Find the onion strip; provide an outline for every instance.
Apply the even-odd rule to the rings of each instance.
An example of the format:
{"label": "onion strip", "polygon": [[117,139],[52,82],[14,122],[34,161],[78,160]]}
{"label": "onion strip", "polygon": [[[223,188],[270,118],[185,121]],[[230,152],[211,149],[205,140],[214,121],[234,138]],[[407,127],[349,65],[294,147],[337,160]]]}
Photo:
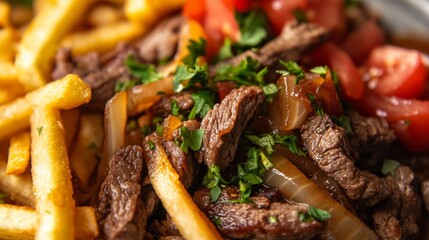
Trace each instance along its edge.
{"label": "onion strip", "polygon": [[274,166],[273,168],[267,171],[264,177],[264,183],[270,186],[278,188],[286,198],[296,202],[305,203],[330,212],[332,216],[324,233],[332,239],[340,239],[344,240],[349,239],[379,239],[372,230],[356,217],[348,211],[341,204],[336,201],[325,191],[320,188],[310,180],[300,171],[285,157],[278,153],[274,153],[270,159]]}

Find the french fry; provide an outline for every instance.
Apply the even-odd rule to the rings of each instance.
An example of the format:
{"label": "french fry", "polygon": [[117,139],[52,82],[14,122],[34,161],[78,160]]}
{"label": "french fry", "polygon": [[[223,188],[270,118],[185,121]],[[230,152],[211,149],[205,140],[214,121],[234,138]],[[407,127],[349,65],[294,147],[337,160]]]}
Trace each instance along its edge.
{"label": "french fry", "polygon": [[10,90],[5,88],[3,89],[0,88],[0,105],[11,101],[16,98],[18,94],[13,91]]}
{"label": "french fry", "polygon": [[0,191],[7,193],[10,198],[15,202],[21,205],[32,207],[34,207],[34,203],[35,203],[33,190],[32,181],[29,169],[22,174],[18,175],[6,175],[6,168],[7,164],[6,161],[6,157],[0,154]]}
{"label": "french fry", "polygon": [[212,223],[196,205],[183,185],[180,181],[177,173],[171,164],[160,142],[160,137],[157,138],[158,143],[155,143],[155,149],[151,150],[149,156],[145,156],[147,167],[148,165],[148,174],[151,183],[156,193],[160,199],[163,205],[177,227],[183,238],[191,240],[194,239],[201,239],[201,235],[206,239],[222,239]]}
{"label": "french fry", "polygon": [[9,17],[10,15],[10,5],[6,2],[0,2],[0,29],[5,27],[9,27],[10,25]]}
{"label": "french fry", "polygon": [[26,91],[30,91],[43,85],[51,78],[48,77],[50,70],[52,61],[61,38],[74,26],[83,15],[88,6],[93,1],[65,0],[60,1],[55,1],[55,4],[47,4],[43,6],[23,34],[22,40],[19,45],[15,63],[19,71],[19,79]]}
{"label": "french fry", "polygon": [[9,153],[7,165],[6,170],[6,174],[16,174],[14,175],[22,174],[26,169],[28,165],[30,158],[30,132],[24,131],[12,137],[10,141]]}
{"label": "french fry", "polygon": [[78,127],[79,123],[80,113],[79,109],[75,108],[73,109],[61,111],[61,119],[64,127],[65,133],[66,148],[68,149],[68,152],[70,152],[69,148],[70,149],[75,137]]}
{"label": "french fry", "polygon": [[0,60],[3,61],[13,62],[16,52],[16,45],[18,41],[18,34],[13,28],[9,27],[8,27],[1,29],[1,26],[0,29]]}
{"label": "french fry", "polygon": [[[0,59],[0,86],[6,86],[17,85],[21,86],[18,81],[18,73],[14,65],[11,63],[4,60]],[[1,51],[2,53],[2,45],[0,45],[0,56],[2,56]],[[1,37],[1,30],[0,32],[0,39]]]}
{"label": "french fry", "polygon": [[36,235],[36,239],[74,239],[74,232],[73,227],[75,203],[73,199],[73,191],[69,163],[64,135],[64,129],[61,121],[59,109],[43,106],[35,106],[31,119],[31,153],[33,188],[35,193],[36,205],[36,209],[38,216],[38,226]]}
{"label": "french fry", "polygon": [[146,26],[125,21],[121,21],[106,25],[101,26],[97,28],[86,31],[73,33],[65,37],[62,41],[60,45],[63,47],[71,48],[73,53],[77,55],[84,54],[89,52],[94,51],[102,53],[112,50],[120,42],[128,42],[135,39],[143,34],[147,30]]}
{"label": "french fry", "polygon": [[80,182],[85,188],[88,184],[89,179],[94,172],[97,166],[100,150],[102,148],[104,136],[103,121],[103,116],[98,114],[85,114],[81,116],[79,129],[76,138],[75,144],[71,153],[70,160],[70,165],[75,177],[78,178]]}
{"label": "french fry", "polygon": [[72,109],[82,104],[82,99],[84,99],[84,103],[90,102],[91,94],[91,89],[76,75],[70,74],[59,80],[50,83],[45,86],[27,94],[26,96],[4,105],[0,105],[0,140],[26,129],[30,126],[29,119],[32,112],[32,105],[39,105],[43,104],[62,109]]}
{"label": "french fry", "polygon": [[116,7],[111,4],[101,4],[94,6],[89,13],[87,21],[89,25],[96,27],[97,27],[114,23],[124,19],[125,17],[123,13],[122,8]]}
{"label": "french fry", "polygon": [[127,17],[130,21],[136,22],[147,25],[152,25],[158,20],[167,14],[173,12],[178,9],[184,4],[185,0],[168,0],[164,1],[142,0],[126,0],[124,9]]}
{"label": "french fry", "polygon": [[[2,204],[0,207],[0,224],[0,233],[1,239],[34,239],[37,226],[37,213],[32,209],[27,207]],[[76,239],[93,239],[99,235],[94,209],[91,207],[77,207],[75,210],[74,230]]]}

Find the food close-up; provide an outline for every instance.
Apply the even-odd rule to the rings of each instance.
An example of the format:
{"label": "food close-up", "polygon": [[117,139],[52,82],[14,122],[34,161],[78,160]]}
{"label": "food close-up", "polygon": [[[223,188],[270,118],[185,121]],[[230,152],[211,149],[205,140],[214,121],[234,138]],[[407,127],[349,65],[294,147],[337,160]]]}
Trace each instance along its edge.
{"label": "food close-up", "polygon": [[124,0],[0,0],[0,239],[150,239],[178,240],[223,239],[339,239],[392,240],[429,238],[429,2],[423,0]]}

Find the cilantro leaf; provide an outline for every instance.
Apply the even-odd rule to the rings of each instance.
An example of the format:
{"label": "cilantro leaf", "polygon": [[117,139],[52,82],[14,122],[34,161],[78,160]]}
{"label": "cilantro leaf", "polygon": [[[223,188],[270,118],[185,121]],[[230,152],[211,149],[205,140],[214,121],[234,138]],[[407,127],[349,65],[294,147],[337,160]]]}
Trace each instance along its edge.
{"label": "cilantro leaf", "polygon": [[189,130],[187,127],[184,127],[180,128],[180,134],[183,138],[183,141],[180,147],[182,151],[186,153],[188,152],[188,148],[189,148],[194,151],[198,151],[201,147],[204,133],[204,129],[198,129],[194,131]]}
{"label": "cilantro leaf", "polygon": [[201,119],[205,117],[208,112],[209,111],[213,108],[214,104],[214,95],[212,91],[206,90],[201,90],[196,92],[191,95],[193,102],[194,100],[194,105],[189,114],[188,119],[191,120],[195,119],[196,116],[199,116]]}
{"label": "cilantro leaf", "polygon": [[274,145],[276,144],[280,144],[287,147],[291,152],[296,154],[299,155],[305,155],[305,153],[298,147],[297,142],[297,138],[295,135],[291,135],[281,136],[277,134],[265,134],[259,137],[254,135],[246,135],[246,138],[252,141],[252,143],[261,147],[265,149],[265,150],[270,156],[274,151]]}
{"label": "cilantro leaf", "polygon": [[347,133],[352,133],[352,129],[350,121],[350,118],[347,116],[344,115],[340,117],[332,116],[331,115],[331,120],[337,125],[343,128],[346,132]]}
{"label": "cilantro leaf", "polygon": [[259,10],[256,10],[245,13],[236,13],[235,17],[238,23],[240,29],[241,37],[238,43],[235,45],[243,50],[252,47],[257,47],[267,39],[268,35],[267,28],[268,30],[268,22],[267,17],[263,11]]}
{"label": "cilantro leaf", "polygon": [[41,135],[43,130],[43,126],[39,126],[38,128],[37,126],[38,135],[40,136]]}
{"label": "cilantro leaf", "polygon": [[298,8],[293,11],[293,14],[298,23],[303,23],[308,22],[308,18],[306,12],[302,9]]}
{"label": "cilantro leaf", "polygon": [[276,72],[285,75],[283,76],[292,75],[296,76],[296,84],[298,84],[300,80],[302,80],[305,76],[304,72],[302,69],[296,62],[292,61],[288,61],[286,62],[282,60],[280,60],[280,64],[282,64],[286,69],[285,71],[279,70]]}
{"label": "cilantro leaf", "polygon": [[391,159],[388,159],[384,160],[381,171],[384,175],[386,175],[391,174],[389,175],[395,176],[396,174],[396,170],[400,165],[401,164],[397,161]]}
{"label": "cilantro leaf", "polygon": [[265,101],[269,103],[271,103],[273,100],[274,95],[279,91],[278,86],[273,83],[272,83],[262,86],[262,88],[266,97]]}
{"label": "cilantro leaf", "polygon": [[125,61],[125,63],[128,68],[128,69],[133,76],[139,80],[142,84],[146,84],[152,82],[154,82],[162,78],[162,74],[158,73],[154,65],[152,64],[144,64],[139,62],[135,59],[134,55],[128,55]]}
{"label": "cilantro leaf", "polygon": [[259,137],[255,135],[246,135],[245,137],[252,141],[252,143],[261,147],[265,149],[268,154],[270,155],[274,152],[274,148],[275,142],[273,136],[269,134]]}
{"label": "cilantro leaf", "polygon": [[249,57],[243,60],[236,66],[228,65],[224,65],[219,68],[216,75],[214,79],[216,81],[233,81],[239,85],[256,85],[260,86],[265,84],[263,78],[268,71],[267,67],[260,70],[260,63],[257,61]]}
{"label": "cilantro leaf", "polygon": [[327,66],[318,66],[313,68],[309,71],[316,74],[318,74],[323,78],[325,78],[329,70]]}
{"label": "cilantro leaf", "polygon": [[174,100],[172,100],[171,105],[171,113],[173,116],[177,116],[179,115],[179,111],[180,109],[177,102]]}
{"label": "cilantro leaf", "polygon": [[297,213],[299,214],[299,219],[303,222],[309,222],[314,220],[321,221],[326,221],[331,218],[331,214],[327,211],[313,207],[314,206],[309,206],[307,212],[303,213],[301,212]]}
{"label": "cilantro leaf", "polygon": [[200,65],[196,64],[190,67],[185,65],[179,65],[176,70],[175,74],[173,78],[174,90],[177,93],[190,88],[195,85],[195,84],[200,83],[204,86],[205,86],[208,80],[208,73],[207,66],[205,65]]}
{"label": "cilantro leaf", "polygon": [[234,55],[232,51],[232,43],[230,39],[229,38],[225,38],[224,42],[221,48],[220,49],[218,54],[216,58],[218,59],[216,60],[224,60],[230,58]]}
{"label": "cilantro leaf", "polygon": [[316,99],[315,95],[311,94],[308,94],[307,96],[310,101],[312,107],[316,114],[318,114],[320,116],[324,116],[325,114],[325,112],[322,107],[316,100]]}
{"label": "cilantro leaf", "polygon": [[151,150],[155,150],[156,147],[155,144],[151,141],[149,139],[148,143],[150,151]]}
{"label": "cilantro leaf", "polygon": [[221,193],[221,189],[220,189],[219,185],[223,180],[220,173],[220,169],[219,166],[213,165],[209,167],[207,172],[203,179],[203,186],[204,186],[210,189],[210,201],[215,202],[216,202],[219,197]]}
{"label": "cilantro leaf", "polygon": [[196,41],[191,39],[187,48],[189,50],[189,54],[181,60],[187,65],[190,66],[195,65],[198,57],[200,56],[204,56],[206,52],[206,41],[204,38],[200,38]]}
{"label": "cilantro leaf", "polygon": [[88,144],[87,148],[88,150],[97,149],[97,145],[93,142],[89,143],[91,144]]}
{"label": "cilantro leaf", "polygon": [[133,87],[137,85],[137,81],[133,80],[127,80],[129,81],[120,82],[116,82],[115,87],[115,92],[119,92],[128,90],[128,89]]}

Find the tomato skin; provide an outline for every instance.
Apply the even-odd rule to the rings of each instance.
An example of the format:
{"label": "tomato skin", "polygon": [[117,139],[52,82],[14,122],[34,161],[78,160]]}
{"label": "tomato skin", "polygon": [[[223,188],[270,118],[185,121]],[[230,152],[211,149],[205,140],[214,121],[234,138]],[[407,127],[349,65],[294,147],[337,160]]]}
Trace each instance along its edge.
{"label": "tomato skin", "polygon": [[345,97],[349,99],[358,99],[362,97],[364,90],[364,83],[360,75],[356,66],[350,57],[341,49],[331,43],[327,43],[312,53],[309,57],[318,65],[326,65],[337,73],[339,78],[341,88],[343,92]]}
{"label": "tomato skin", "polygon": [[424,101],[413,99],[403,99],[396,97],[390,97],[381,95],[367,88],[364,95],[360,100],[354,102],[354,107],[367,115],[375,116],[385,118],[394,130],[397,137],[410,151],[421,152],[429,151],[429,101]]}
{"label": "tomato skin", "polygon": [[189,19],[195,20],[201,23],[203,22],[205,13],[205,2],[200,0],[187,0],[184,5],[182,15],[188,18]]}
{"label": "tomato skin", "polygon": [[271,24],[272,24],[274,30],[278,35],[282,29],[284,24],[295,19],[293,11],[297,9],[306,9],[308,4],[308,0],[261,0],[261,5],[263,9],[266,13]]}
{"label": "tomato skin", "polygon": [[331,32],[343,32],[345,29],[345,25],[344,4],[344,0],[308,0],[309,6],[308,6],[310,13],[309,15],[310,21],[315,23]]}
{"label": "tomato skin", "polygon": [[[406,49],[394,46],[386,45],[375,48],[371,53],[366,64],[369,70],[369,75],[368,73],[371,88],[377,93],[388,96],[394,96],[404,98],[417,98],[421,96],[424,90],[427,78],[427,70],[424,64],[422,54],[415,50]],[[375,77],[370,74],[372,72],[378,73]]]}
{"label": "tomato skin", "polygon": [[374,20],[368,20],[360,25],[356,30],[349,34],[342,47],[350,56],[357,64],[362,64],[366,59],[372,50],[376,47],[384,44],[384,33],[378,25]]}
{"label": "tomato skin", "polygon": [[216,82],[217,89],[219,97],[219,100],[222,101],[233,89],[237,87],[237,86],[234,82],[230,81],[223,81],[221,82]]}
{"label": "tomato skin", "polygon": [[239,11],[240,12],[246,12],[250,10],[251,8],[251,0],[232,0],[235,10]]}

